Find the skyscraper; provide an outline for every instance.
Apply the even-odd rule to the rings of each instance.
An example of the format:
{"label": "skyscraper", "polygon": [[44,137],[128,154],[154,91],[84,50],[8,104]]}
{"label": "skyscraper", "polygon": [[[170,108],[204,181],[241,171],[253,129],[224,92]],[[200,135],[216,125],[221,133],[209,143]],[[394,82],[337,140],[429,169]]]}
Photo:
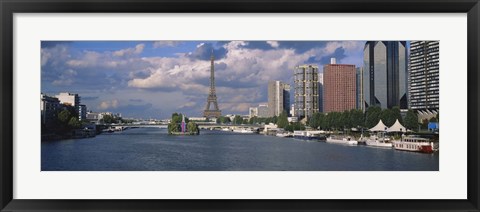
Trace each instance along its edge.
{"label": "skyscraper", "polygon": [[375,105],[384,108],[390,108],[398,106],[402,109],[406,109],[408,106],[407,89],[407,56],[406,41],[369,41],[365,43],[364,52],[363,86],[364,101],[365,108]]}
{"label": "skyscraper", "polygon": [[363,96],[363,67],[357,67],[356,70],[356,108],[363,111],[364,110],[363,105],[364,107],[363,101],[364,103]]}
{"label": "skyscraper", "polygon": [[286,111],[288,115],[288,113],[290,104],[290,85],[286,83],[278,81],[270,81],[268,84],[268,100],[269,116],[273,117],[274,116],[278,116],[284,111]]}
{"label": "skyscraper", "polygon": [[294,90],[295,94],[294,98],[295,110],[295,116],[300,118],[304,117],[308,117],[319,111],[319,98],[318,91],[319,93],[318,84],[318,66],[314,65],[303,65],[295,67],[294,72]]}
{"label": "skyscraper", "polygon": [[411,109],[419,110],[428,109],[439,109],[439,41],[411,41],[410,46],[410,51],[409,92],[410,101],[408,102]]}
{"label": "skyscraper", "polygon": [[324,112],[342,112],[346,110],[356,109],[356,72],[355,65],[337,64],[328,64],[324,66],[324,77],[325,81],[324,86]]}
{"label": "skyscraper", "polygon": [[324,94],[323,96],[324,90],[324,82],[323,78],[324,74],[322,73],[318,73],[318,82],[319,80],[318,87],[318,96],[319,102],[318,109],[319,107],[319,112],[324,112],[324,105],[323,107],[324,101]]}

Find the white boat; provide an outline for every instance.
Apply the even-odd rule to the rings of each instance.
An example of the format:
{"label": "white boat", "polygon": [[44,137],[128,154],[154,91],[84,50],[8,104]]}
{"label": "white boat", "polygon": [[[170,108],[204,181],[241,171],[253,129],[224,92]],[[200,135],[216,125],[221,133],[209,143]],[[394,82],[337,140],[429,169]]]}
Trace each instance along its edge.
{"label": "white boat", "polygon": [[357,145],[358,143],[358,141],[353,138],[349,136],[343,137],[345,136],[331,136],[326,138],[326,142],[331,143],[343,144],[350,145]]}
{"label": "white boat", "polygon": [[231,131],[228,127],[226,128],[221,128],[222,131]]}
{"label": "white boat", "polygon": [[279,132],[281,133],[277,133],[276,136],[279,137],[293,137],[293,134],[289,132]]}
{"label": "white boat", "polygon": [[385,133],[381,132],[380,132],[375,135],[371,135],[370,137],[366,139],[366,145],[370,146],[379,147],[392,148],[393,144],[391,143],[391,139],[385,136]]}
{"label": "white boat", "polygon": [[233,129],[233,132],[240,133],[250,134],[255,133],[253,130],[245,128],[236,128],[238,129]]}
{"label": "white boat", "polygon": [[415,137],[413,136],[408,136],[402,135],[401,140],[397,140],[393,141],[393,145],[396,150],[411,151],[415,152],[432,153],[438,150],[434,144],[433,142],[426,138]]}
{"label": "white boat", "polygon": [[316,131],[294,131],[293,136],[295,138],[303,139],[308,140],[318,140],[320,138],[320,134]]}

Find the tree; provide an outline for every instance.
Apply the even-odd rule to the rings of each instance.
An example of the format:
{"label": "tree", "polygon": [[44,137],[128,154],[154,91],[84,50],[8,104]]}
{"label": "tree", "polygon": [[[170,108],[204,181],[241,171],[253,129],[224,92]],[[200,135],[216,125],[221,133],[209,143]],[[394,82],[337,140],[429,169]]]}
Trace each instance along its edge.
{"label": "tree", "polygon": [[379,121],[380,119],[380,115],[382,111],[380,107],[376,106],[372,106],[368,108],[366,112],[365,125],[367,128],[371,128],[375,126]]}
{"label": "tree", "polygon": [[418,126],[418,117],[416,113],[412,110],[408,110],[406,114],[404,123],[406,128],[412,130],[417,130]]}
{"label": "tree", "polygon": [[385,125],[388,126],[392,126],[395,122],[395,117],[392,110],[390,109],[383,109],[380,114],[380,118]]}
{"label": "tree", "polygon": [[352,128],[353,127],[359,128],[357,127],[363,128],[364,126],[365,121],[364,114],[362,110],[354,109],[353,108],[350,112],[350,120],[352,124]]}
{"label": "tree", "polygon": [[284,110],[279,116],[276,123],[278,127],[279,128],[283,128],[287,126],[289,124],[287,114]]}
{"label": "tree", "polygon": [[114,118],[110,115],[103,115],[103,119],[104,123],[109,124],[114,123],[116,122]]}
{"label": "tree", "polygon": [[189,122],[187,125],[187,129],[189,134],[198,135],[200,131],[197,124],[196,123],[192,121],[193,122]]}
{"label": "tree", "polygon": [[59,120],[61,124],[67,124],[71,117],[71,113],[67,110],[62,110],[58,115],[58,120]]}
{"label": "tree", "polygon": [[239,125],[237,124],[242,124],[243,120],[244,119],[240,116],[238,115],[235,115],[233,122],[233,123]]}
{"label": "tree", "polygon": [[76,117],[71,117],[68,123],[68,126],[72,129],[77,129],[82,127],[82,125],[80,121],[78,121]]}
{"label": "tree", "polygon": [[305,126],[301,123],[299,122],[294,122],[296,123],[292,123],[286,126],[285,129],[287,131],[294,132],[292,131],[299,130],[305,130]]}
{"label": "tree", "polygon": [[396,106],[392,108],[392,112],[395,119],[395,120],[399,119],[397,120],[402,124],[403,124],[403,120],[401,115],[401,111],[399,107],[397,106]]}

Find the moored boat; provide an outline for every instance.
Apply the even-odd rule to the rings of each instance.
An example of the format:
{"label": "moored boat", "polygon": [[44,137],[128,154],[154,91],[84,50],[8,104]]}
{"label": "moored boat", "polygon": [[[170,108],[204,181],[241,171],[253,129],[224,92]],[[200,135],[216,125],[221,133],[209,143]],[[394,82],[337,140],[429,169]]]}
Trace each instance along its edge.
{"label": "moored boat", "polygon": [[255,131],[251,129],[243,128],[236,128],[238,129],[233,129],[233,132],[239,133],[250,134],[255,133]]}
{"label": "moored boat", "polygon": [[295,138],[307,140],[319,140],[320,136],[320,133],[317,131],[294,131],[293,136]]}
{"label": "moored boat", "polygon": [[392,148],[393,144],[391,143],[391,139],[385,136],[385,133],[381,132],[383,133],[377,133],[376,135],[372,135],[368,138],[367,138],[365,142],[367,146],[381,147],[388,148]]}
{"label": "moored boat", "polygon": [[280,132],[275,135],[278,137],[293,137],[293,134],[289,132]]}
{"label": "moored boat", "polygon": [[357,145],[358,143],[358,141],[353,138],[349,136],[331,136],[326,138],[326,142],[329,143],[345,144],[348,145]]}
{"label": "moored boat", "polygon": [[401,140],[397,140],[393,141],[393,145],[396,150],[410,151],[417,152],[428,153],[432,153],[435,151],[434,147],[434,143],[429,140],[429,139],[425,138],[410,136],[408,136],[402,135]]}

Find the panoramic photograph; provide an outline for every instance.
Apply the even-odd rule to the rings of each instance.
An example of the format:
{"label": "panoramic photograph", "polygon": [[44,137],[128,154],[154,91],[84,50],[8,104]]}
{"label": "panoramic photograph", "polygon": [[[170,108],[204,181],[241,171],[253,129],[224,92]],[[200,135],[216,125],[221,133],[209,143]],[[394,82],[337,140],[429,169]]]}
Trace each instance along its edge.
{"label": "panoramic photograph", "polygon": [[41,171],[439,171],[439,40],[420,41],[361,41],[357,40],[335,41],[211,40],[202,41],[163,40],[159,41],[41,41],[41,85],[40,102],[41,124]]}

